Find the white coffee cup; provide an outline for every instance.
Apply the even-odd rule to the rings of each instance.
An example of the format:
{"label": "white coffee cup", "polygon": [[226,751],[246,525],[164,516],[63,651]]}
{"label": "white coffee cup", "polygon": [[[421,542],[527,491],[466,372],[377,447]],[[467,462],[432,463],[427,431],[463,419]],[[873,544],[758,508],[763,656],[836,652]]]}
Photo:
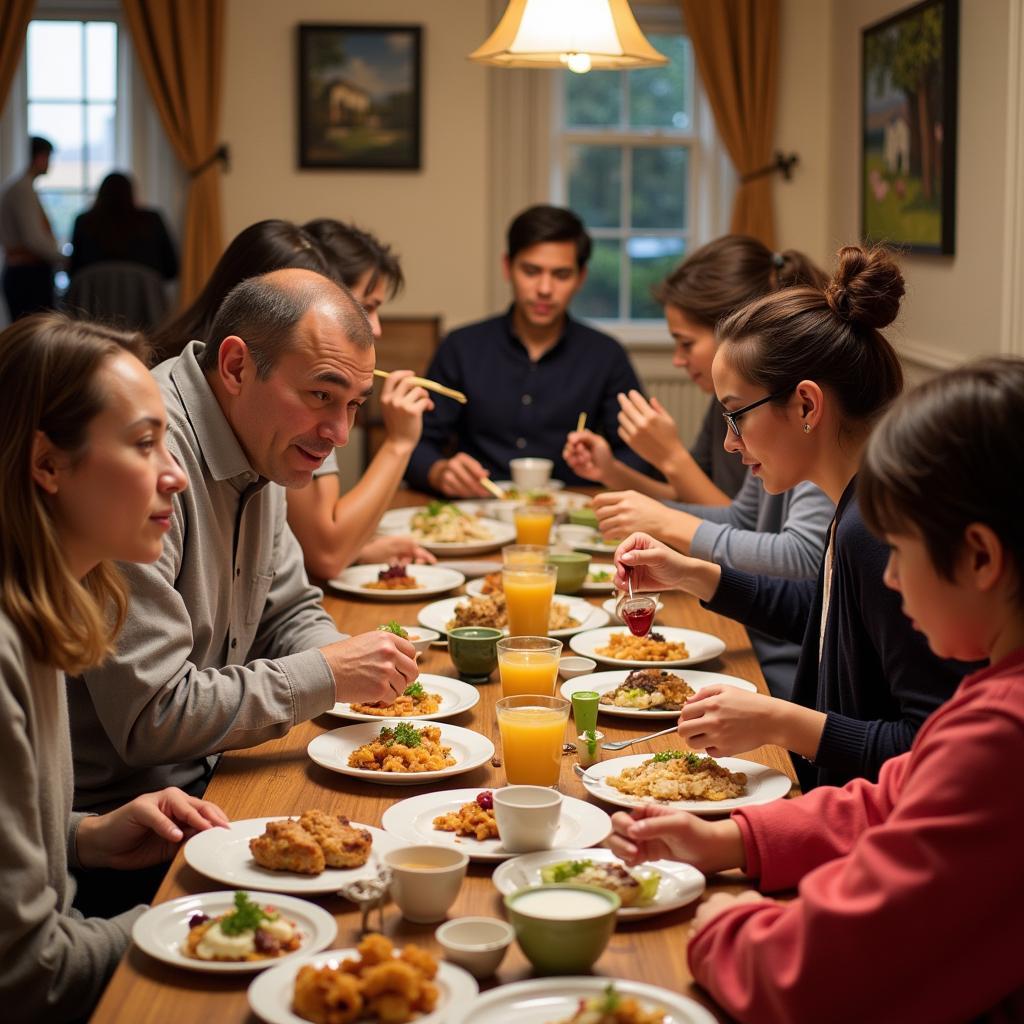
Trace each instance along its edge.
{"label": "white coffee cup", "polygon": [[389,851],[383,859],[392,872],[390,891],[393,899],[406,919],[415,923],[431,923],[443,920],[458,894],[468,866],[469,856],[461,851],[437,845],[416,845]]}
{"label": "white coffee cup", "polygon": [[554,464],[552,460],[543,458],[524,457],[511,460],[509,466],[512,479],[515,485],[522,490],[529,490],[543,488],[550,480]]}
{"label": "white coffee cup", "polygon": [[514,853],[533,852],[552,848],[558,828],[561,809],[562,797],[557,791],[545,787],[525,785],[512,785],[493,791],[494,811],[503,850]]}

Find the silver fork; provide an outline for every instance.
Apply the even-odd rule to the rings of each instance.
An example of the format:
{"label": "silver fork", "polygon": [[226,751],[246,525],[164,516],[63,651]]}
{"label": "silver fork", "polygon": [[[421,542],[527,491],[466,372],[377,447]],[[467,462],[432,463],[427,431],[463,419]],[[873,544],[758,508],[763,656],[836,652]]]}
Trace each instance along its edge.
{"label": "silver fork", "polygon": [[650,734],[619,741],[607,742],[602,744],[603,749],[608,750],[619,750],[634,744],[676,732],[676,725],[666,729]]}

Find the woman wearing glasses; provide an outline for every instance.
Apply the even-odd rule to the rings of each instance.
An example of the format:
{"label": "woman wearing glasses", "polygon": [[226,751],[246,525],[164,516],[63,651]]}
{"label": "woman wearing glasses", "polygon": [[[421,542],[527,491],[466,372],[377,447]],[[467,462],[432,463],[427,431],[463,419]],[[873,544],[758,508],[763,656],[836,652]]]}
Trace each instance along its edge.
{"label": "woman wearing glasses", "polygon": [[873,424],[903,387],[897,355],[879,330],[895,319],[904,290],[903,277],[888,253],[851,246],[840,251],[838,269],[824,291],[812,288],[793,289],[755,301],[722,322],[712,375],[728,428],[725,448],[738,454],[769,493],[778,494],[811,480],[836,503],[837,511],[816,583],[755,575],[690,558],[641,533],[630,536],[615,553],[620,582],[630,570],[634,590],[684,589],[701,598],[708,607],[763,632],[802,643],[792,702],[722,687],[708,687],[684,706],[678,732],[693,747],[721,757],[773,742],[799,755],[797,769],[804,790],[820,784],[841,785],[858,775],[874,780],[885,760],[908,749],[922,721],[952,693],[969,667],[937,659],[901,612],[900,597],[883,584],[887,550],[864,526],[854,493],[856,473]]}

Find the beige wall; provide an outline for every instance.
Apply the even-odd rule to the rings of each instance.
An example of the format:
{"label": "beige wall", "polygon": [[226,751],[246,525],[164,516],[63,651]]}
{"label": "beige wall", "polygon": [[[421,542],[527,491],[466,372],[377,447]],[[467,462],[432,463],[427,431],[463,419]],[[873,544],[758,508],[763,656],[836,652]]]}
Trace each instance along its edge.
{"label": "beige wall", "polygon": [[[330,216],[363,225],[397,248],[408,273],[407,289],[386,311],[409,314],[443,314],[448,327],[487,314],[485,299],[490,261],[497,258],[485,248],[488,203],[486,78],[484,69],[464,59],[491,29],[486,5],[476,0],[433,0],[412,4],[407,0],[373,0],[372,4],[341,0],[228,0],[222,135],[232,150],[232,170],[224,179],[225,233],[228,239],[255,220],[277,216],[302,222],[317,216]],[[299,170],[297,166],[296,90],[297,28],[299,22],[326,23],[419,24],[423,26],[423,164],[420,172]]]}

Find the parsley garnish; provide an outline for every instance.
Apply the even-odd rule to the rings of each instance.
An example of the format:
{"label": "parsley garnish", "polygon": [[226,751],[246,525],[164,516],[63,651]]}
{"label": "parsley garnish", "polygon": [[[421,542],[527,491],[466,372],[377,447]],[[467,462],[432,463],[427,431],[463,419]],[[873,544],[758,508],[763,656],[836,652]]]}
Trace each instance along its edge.
{"label": "parsley garnish", "polygon": [[386,624],[378,626],[377,631],[386,631],[403,638],[408,638],[408,634],[396,620],[392,620]]}
{"label": "parsley garnish", "polygon": [[421,684],[417,679],[405,689],[403,695],[410,696],[419,699],[424,697],[425,693]]}
{"label": "parsley garnish", "polygon": [[273,916],[268,914],[244,892],[238,891],[234,895],[235,910],[219,921],[220,928],[223,933],[230,936],[238,935],[246,931],[255,931],[264,920],[272,920]]}
{"label": "parsley garnish", "polygon": [[619,1008],[621,1001],[621,997],[615,988],[613,984],[609,984],[604,990],[604,999],[600,1008],[603,1013],[615,1013]]}
{"label": "parsley garnish", "polygon": [[602,570],[589,573],[592,582],[608,582],[612,577],[612,573],[608,571]]}
{"label": "parsley garnish", "polygon": [[422,741],[421,736],[414,726],[406,722],[399,722],[394,729],[382,727],[378,740],[386,746],[390,746],[396,743],[411,748],[418,747]]}
{"label": "parsley garnish", "polygon": [[702,758],[693,752],[676,750],[668,750],[657,753],[649,759],[648,763],[654,763],[665,762],[678,759],[686,762],[689,768],[694,769],[699,767],[706,761],[710,761],[710,758]]}
{"label": "parsley garnish", "polygon": [[586,738],[589,757],[593,758],[596,753],[597,744],[596,729],[587,729],[584,734]]}

